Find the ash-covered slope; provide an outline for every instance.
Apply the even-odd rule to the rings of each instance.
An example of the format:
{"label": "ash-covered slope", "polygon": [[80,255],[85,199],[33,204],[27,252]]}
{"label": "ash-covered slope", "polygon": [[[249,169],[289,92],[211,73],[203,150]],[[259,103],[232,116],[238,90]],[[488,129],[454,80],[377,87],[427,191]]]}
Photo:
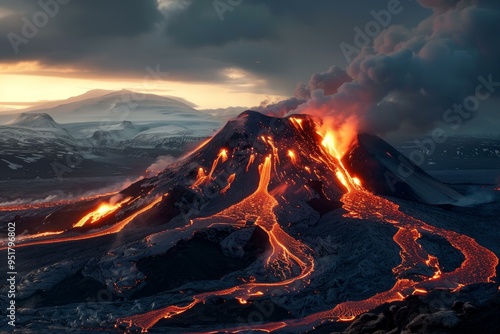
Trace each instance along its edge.
{"label": "ash-covered slope", "polygon": [[364,186],[371,191],[378,194],[397,197],[405,199],[414,200],[427,204],[437,205],[450,204],[457,204],[463,202],[463,196],[458,192],[447,185],[432,177],[389,144],[380,138],[374,135],[364,134],[359,134],[357,144],[343,159],[349,169],[354,175],[358,175],[363,181]]}

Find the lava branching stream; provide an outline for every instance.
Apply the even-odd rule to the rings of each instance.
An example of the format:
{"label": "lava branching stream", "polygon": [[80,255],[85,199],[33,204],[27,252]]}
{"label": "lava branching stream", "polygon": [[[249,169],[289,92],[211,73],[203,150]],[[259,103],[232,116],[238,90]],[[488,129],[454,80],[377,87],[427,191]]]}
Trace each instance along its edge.
{"label": "lava branching stream", "polygon": [[[301,160],[313,161],[327,167],[329,174],[346,188],[341,200],[346,217],[389,224],[398,230],[392,238],[400,248],[401,263],[392,270],[397,282],[387,291],[378,293],[364,300],[343,302],[330,309],[311,314],[303,318],[271,322],[254,326],[214,329],[211,333],[257,330],[268,332],[278,331],[284,328],[297,332],[309,330],[325,322],[353,320],[357,315],[368,311],[384,303],[402,300],[411,294],[424,294],[435,288],[458,289],[471,284],[489,282],[495,275],[498,259],[494,253],[478,244],[473,238],[455,232],[432,226],[400,211],[397,204],[366,191],[358,179],[350,175],[348,169],[342,164],[341,155],[334,140],[332,132],[325,134],[318,133],[321,144],[321,154],[302,153],[300,148],[287,147],[284,151],[269,137],[262,136],[261,141],[271,148],[266,155],[252,151],[243,165],[246,173],[255,161],[261,161],[258,187],[252,194],[235,204],[211,216],[192,219],[187,225],[165,231],[172,244],[199,231],[217,226],[227,226],[238,229],[256,225],[267,234],[270,246],[263,261],[265,269],[276,279],[264,282],[247,281],[239,285],[214,291],[204,292],[185,297],[182,302],[146,312],[116,319],[116,327],[137,328],[147,331],[164,318],[171,318],[186,312],[214,297],[237,300],[242,304],[263,298],[269,298],[278,290],[296,293],[308,286],[315,269],[314,252],[308,245],[287,233],[279,222],[275,212],[280,203],[268,190],[273,175],[280,183],[286,173],[277,169],[281,159],[288,158],[295,168],[301,168],[311,175],[323,179],[331,177],[307,166],[300,167]],[[76,221],[72,228],[96,225],[96,229],[77,235],[59,232],[27,236],[17,247],[23,247],[88,239],[118,233],[137,217],[154,208],[165,196],[151,197],[148,202],[128,197],[112,205],[101,206]],[[464,255],[465,259],[458,268],[450,272],[442,272],[438,258],[428,254],[418,242],[422,233],[432,233],[445,239]],[[198,187],[213,180],[217,167],[228,159],[228,150],[222,149],[213,162],[207,174],[202,167],[198,171],[198,176],[191,189]],[[124,208],[134,206],[139,208],[114,224],[102,227],[98,224],[107,217],[114,216]],[[288,118],[296,131],[305,133],[301,118]],[[227,184],[220,192],[225,194],[238,176],[230,173],[227,179]],[[414,268],[426,268],[429,275],[408,275]]]}
{"label": "lava branching stream", "polygon": [[[188,310],[211,297],[222,296],[236,298],[242,303],[246,303],[249,298],[267,295],[272,290],[279,288],[285,288],[298,281],[302,281],[307,284],[306,280],[314,270],[314,264],[310,249],[304,244],[287,234],[280,226],[272,209],[279,204],[268,192],[267,188],[271,177],[271,156],[265,158],[265,162],[262,167],[261,176],[258,188],[253,194],[242,201],[210,217],[194,219],[192,225],[200,224],[207,226],[203,223],[231,222],[236,226],[243,227],[245,223],[245,217],[256,217],[255,224],[263,229],[267,234],[273,250],[266,261],[267,266],[275,272],[276,276],[283,277],[283,281],[272,283],[249,283],[218,291],[199,294],[194,296],[192,301],[187,306],[179,306],[175,305],[118,320],[122,323],[138,326],[145,330],[149,329],[162,318],[170,318]],[[292,272],[292,266],[298,266],[300,270],[300,275],[290,278],[286,278],[288,273]]]}
{"label": "lava branching stream", "polygon": [[[338,160],[337,176],[349,191],[341,198],[348,217],[378,221],[396,226],[399,230],[394,236],[394,241],[400,246],[402,263],[392,270],[398,280],[390,290],[379,293],[365,300],[344,302],[337,305],[332,309],[310,315],[304,318],[264,324],[253,327],[219,329],[207,333],[232,332],[239,332],[247,330],[258,330],[270,332],[285,328],[298,330],[307,330],[328,321],[351,321],[358,315],[387,302],[399,301],[412,294],[424,293],[435,288],[457,289],[474,283],[489,282],[494,277],[498,259],[493,252],[481,246],[473,239],[455,232],[434,227],[401,212],[396,204],[373,194],[363,189],[359,180],[350,176],[342,164],[327,135],[322,143],[334,159]],[[297,281],[307,284],[307,279],[314,270],[314,261],[307,246],[286,233],[279,225],[272,209],[279,204],[267,191],[272,171],[271,155],[265,159],[258,188],[253,194],[237,204],[210,217],[194,219],[191,224],[226,222],[240,227],[244,226],[245,217],[256,217],[255,224],[261,227],[268,235],[273,249],[266,262],[273,270],[282,272],[283,281],[272,283],[247,283],[232,288],[195,295],[186,305],[174,305],[117,320],[120,325],[126,323],[128,327],[137,326],[146,331],[163,318],[171,318],[185,312],[212,297],[235,298],[244,303],[251,299],[261,298],[269,294],[271,288],[286,287]],[[465,260],[460,267],[450,273],[442,273],[439,266],[438,259],[426,253],[417,241],[424,230],[443,237],[465,255]],[[419,281],[403,278],[405,272],[419,266],[427,266],[435,273],[430,277]],[[286,273],[291,273],[290,266],[299,266],[301,270],[299,275],[287,278]],[[291,160],[296,159],[289,154]]]}

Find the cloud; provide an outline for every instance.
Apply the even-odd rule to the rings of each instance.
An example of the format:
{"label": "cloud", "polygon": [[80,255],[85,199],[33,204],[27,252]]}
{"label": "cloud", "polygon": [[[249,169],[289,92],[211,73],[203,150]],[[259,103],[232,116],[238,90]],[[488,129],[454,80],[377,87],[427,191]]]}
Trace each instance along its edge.
{"label": "cloud", "polygon": [[258,41],[267,40],[271,40],[275,37],[277,26],[272,22],[273,18],[267,5],[263,3],[259,3],[244,1],[235,7],[228,5],[229,10],[224,12],[222,16],[224,22],[222,22],[215,8],[213,1],[193,1],[190,5],[168,19],[165,26],[166,34],[178,44],[185,47],[192,48],[208,46],[222,46],[228,43],[243,40]]}
{"label": "cloud", "polygon": [[[224,13],[225,20],[221,21],[211,1],[169,0],[119,0],[101,1],[73,0],[62,6],[58,14],[25,45],[21,45],[18,55],[14,52],[7,38],[0,38],[0,64],[24,61],[38,61],[40,66],[71,68],[79,75],[97,78],[135,78],[143,80],[146,65],[153,67],[160,63],[162,69],[170,73],[169,80],[184,82],[200,82],[214,84],[234,84],[224,74],[228,68],[236,68],[250,74],[245,80],[249,85],[246,91],[272,95],[288,95],[292,93],[296,82],[331,64],[345,65],[339,43],[344,40],[351,40],[353,32],[351,27],[357,24],[362,25],[369,17],[369,10],[386,7],[387,0],[336,2],[329,0],[318,0],[313,4],[299,0],[292,0],[284,2],[260,0],[246,0],[232,10]],[[23,0],[3,0],[0,36],[5,37],[9,32],[20,33],[23,24],[22,17],[31,18],[40,8],[37,1]],[[402,21],[423,15],[424,11],[413,3],[408,4],[408,11],[395,18],[394,22]],[[63,75],[58,71],[50,75]]]}
{"label": "cloud", "polygon": [[[495,82],[500,82],[500,65],[497,61],[500,57],[500,15],[499,6],[489,1],[420,1],[425,5],[435,9],[432,15],[422,21],[415,27],[410,29],[402,25],[394,25],[385,30],[348,65],[345,77],[340,69],[333,70],[313,75],[307,85],[300,85],[295,97],[271,106],[268,112],[275,113],[275,105],[292,106],[290,113],[298,112],[314,114],[333,119],[338,127],[352,123],[355,118],[359,130],[380,133],[395,131],[406,124],[415,128],[426,129],[443,120],[443,112],[457,103],[462,103],[465,97],[476,92],[479,74],[487,78],[490,74]],[[309,99],[294,108],[298,96],[307,97],[309,91]],[[500,93],[500,89],[496,89],[496,94]]]}

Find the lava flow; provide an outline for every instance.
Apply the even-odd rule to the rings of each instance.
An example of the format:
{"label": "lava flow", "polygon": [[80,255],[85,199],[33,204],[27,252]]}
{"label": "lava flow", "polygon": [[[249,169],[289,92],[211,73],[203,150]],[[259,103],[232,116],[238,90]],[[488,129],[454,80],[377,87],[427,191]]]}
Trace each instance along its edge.
{"label": "lava flow", "polygon": [[[248,270],[259,269],[251,279],[242,279],[243,283],[221,279],[222,285],[200,292],[168,291],[168,306],[131,315],[122,307],[123,315],[114,322],[116,327],[139,328],[146,332],[161,320],[189,313],[214,297],[246,304],[285,293],[293,293],[298,300],[305,288],[316,289],[314,283],[321,267],[315,261],[314,252],[305,242],[312,242],[313,233],[303,237],[295,237],[301,230],[295,228],[293,220],[303,202],[326,213],[339,209],[341,202],[345,218],[364,220],[393,226],[396,231],[391,239],[400,247],[401,262],[391,270],[396,281],[393,287],[361,300],[352,300],[329,306],[305,317],[242,327],[215,329],[208,333],[255,331],[271,332],[276,331],[298,332],[307,331],[326,322],[348,321],[385,303],[402,300],[413,294],[424,294],[433,289],[443,288],[455,291],[467,285],[492,281],[499,261],[496,255],[476,242],[473,238],[456,232],[437,227],[402,212],[397,204],[365,190],[361,180],[351,173],[342,160],[348,144],[339,142],[339,134],[331,131],[321,131],[315,122],[301,115],[277,120],[280,138],[267,124],[264,116],[257,116],[246,113],[242,117],[260,117],[251,123],[266,131],[254,134],[251,126],[249,133],[244,133],[246,123],[240,120],[228,127],[236,132],[226,133],[207,142],[168,173],[145,181],[126,190],[122,194],[135,194],[116,203],[98,203],[74,224],[72,229],[64,232],[47,232],[19,239],[18,247],[67,242],[88,239],[119,232],[137,217],[163,202],[158,214],[165,223],[181,224],[163,229],[162,225],[156,225],[155,233],[134,244],[134,252],[108,252],[109,261],[125,271],[127,264],[134,264],[150,254],[163,254],[181,240],[189,240],[197,232],[219,227],[231,227],[231,231],[253,228],[262,230],[267,236],[268,248],[265,254],[258,257]],[[464,260],[459,267],[449,272],[443,272],[437,257],[427,252],[418,241],[425,234],[438,235],[463,254]],[[184,195],[198,196],[194,201],[211,214],[203,214],[200,208],[188,224],[172,220],[179,215],[167,205],[178,205]],[[224,182],[210,199],[203,197],[204,191],[209,190],[222,174]],[[183,167],[202,161],[203,167],[188,170]],[[303,224],[326,230],[328,222],[325,218],[318,226]],[[249,196],[248,183],[258,181],[254,191]],[[146,192],[150,196],[148,204],[142,202]],[[134,276],[134,283],[138,286],[141,281]],[[301,210],[297,222],[302,224]],[[162,202],[167,191],[169,198]],[[289,220],[286,225],[281,220]]]}
{"label": "lava flow", "polygon": [[[273,211],[279,203],[269,194],[267,189],[270,181],[272,165],[271,156],[267,156],[262,166],[260,182],[256,191],[244,200],[210,217],[193,219],[192,225],[209,225],[213,223],[227,222],[236,227],[244,228],[247,219],[254,218],[254,224],[260,227],[267,233],[272,249],[266,260],[266,265],[273,271],[275,276],[283,280],[278,282],[260,283],[248,283],[218,291],[203,293],[194,296],[187,306],[179,306],[175,305],[122,319],[118,319],[118,323],[124,323],[141,327],[146,331],[163,318],[170,318],[186,311],[198,304],[204,302],[207,298],[216,296],[236,299],[243,303],[255,296],[268,295],[271,289],[284,288],[300,281],[306,284],[305,280],[314,271],[314,264],[309,247],[289,235],[281,228]],[[293,268],[298,266],[300,270],[298,275],[290,277],[293,272]]]}
{"label": "lava flow", "polygon": [[84,201],[88,201],[92,200],[106,197],[118,194],[118,192],[113,192],[105,193],[69,200],[63,200],[35,202],[27,204],[12,204],[0,205],[0,212],[5,211],[15,211],[34,210],[42,208],[47,208],[72,204]]}
{"label": "lava flow", "polygon": [[[106,235],[114,234],[120,232],[121,230],[138,216],[151,209],[164,198],[159,197],[145,207],[135,212],[126,218],[111,226],[94,232],[77,235],[67,236],[61,235],[63,232],[43,233],[27,236],[25,239],[21,239],[18,241],[36,239],[42,239],[18,244],[17,243],[16,248],[38,245],[68,242],[90,239]],[[60,235],[60,237],[44,239],[45,236]],[[0,250],[6,249],[6,246],[1,246]]]}
{"label": "lava flow", "polygon": [[[331,133],[322,136],[322,145],[335,161],[334,173],[347,190],[342,198],[343,206],[348,212],[345,216],[353,218],[377,221],[393,225],[399,229],[393,239],[401,248],[402,263],[393,269],[397,281],[391,289],[364,300],[343,302],[331,309],[313,314],[301,319],[289,320],[248,327],[243,330],[257,330],[270,332],[284,328],[308,329],[328,321],[351,321],[358,315],[368,311],[384,303],[401,300],[412,294],[423,293],[435,288],[458,289],[467,285],[483,282],[490,282],[494,276],[498,260],[494,253],[479,245],[473,238],[432,226],[401,212],[398,205],[364,190],[359,179],[352,177],[343,164]],[[191,224],[225,222],[241,228],[245,226],[245,221],[254,216],[256,225],[262,228],[268,234],[272,250],[267,259],[266,263],[282,281],[270,283],[247,283],[228,289],[195,295],[185,306],[174,305],[161,309],[120,319],[117,322],[138,326],[146,331],[163,318],[170,318],[186,311],[214,296],[223,296],[237,299],[242,303],[246,303],[248,299],[269,295],[269,287],[283,287],[299,280],[303,281],[314,271],[314,262],[309,249],[306,245],[288,235],[279,225],[272,209],[279,203],[267,192],[272,168],[271,157],[267,157],[262,167],[261,176],[258,188],[251,196],[211,217],[194,219]],[[422,233],[433,233],[444,238],[464,255],[465,259],[459,268],[447,273],[442,273],[437,258],[426,253],[418,242]],[[425,272],[412,279],[406,278],[405,273],[417,267],[427,267],[427,277]],[[273,157],[279,153],[270,138],[263,138],[263,140],[273,147]],[[293,266],[299,266],[301,270],[300,274],[290,278]],[[298,162],[294,152],[290,150],[286,153],[293,163]],[[290,121],[299,129],[303,130],[302,123],[291,117]],[[240,332],[242,328],[224,329],[225,332]],[[201,172],[197,183],[205,181],[207,177]],[[220,154],[212,168],[211,175],[221,156]]]}
{"label": "lava flow", "polygon": [[124,200],[114,204],[109,203],[104,203],[99,206],[95,211],[93,211],[86,215],[76,223],[72,227],[81,227],[88,223],[88,224],[92,224],[104,217],[105,217],[115,212],[122,207],[122,205],[129,202],[133,198],[128,198]]}

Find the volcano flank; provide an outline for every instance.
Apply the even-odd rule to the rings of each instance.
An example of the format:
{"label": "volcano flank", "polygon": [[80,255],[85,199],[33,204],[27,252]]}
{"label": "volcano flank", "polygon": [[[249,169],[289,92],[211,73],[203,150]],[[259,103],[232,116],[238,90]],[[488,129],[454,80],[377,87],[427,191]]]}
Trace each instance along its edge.
{"label": "volcano flank", "polygon": [[[213,137],[154,177],[141,180],[116,194],[38,207],[13,207],[0,211],[5,219],[16,214],[17,229],[28,231],[18,239],[18,257],[42,259],[25,262],[19,270],[23,278],[18,287],[20,321],[30,322],[35,330],[42,329],[57,310],[53,326],[63,329],[65,320],[85,332],[99,327],[114,331],[202,332],[206,333],[254,331],[273,332],[313,332],[334,324],[342,329],[362,314],[388,303],[397,303],[431,294],[435,291],[446,291],[452,295],[472,286],[484,296],[494,295],[499,289],[492,279],[497,275],[498,255],[471,237],[435,219],[428,221],[403,209],[438,204],[453,204],[460,200],[461,194],[416,168],[410,176],[398,176],[399,152],[377,136],[359,134],[346,153],[341,151],[335,129],[326,129],[321,120],[299,114],[276,119],[253,111],[246,111],[230,121]],[[397,177],[395,190],[383,182],[388,172]],[[72,291],[72,297],[67,299],[61,291]],[[99,296],[89,301],[89,295]]]}

